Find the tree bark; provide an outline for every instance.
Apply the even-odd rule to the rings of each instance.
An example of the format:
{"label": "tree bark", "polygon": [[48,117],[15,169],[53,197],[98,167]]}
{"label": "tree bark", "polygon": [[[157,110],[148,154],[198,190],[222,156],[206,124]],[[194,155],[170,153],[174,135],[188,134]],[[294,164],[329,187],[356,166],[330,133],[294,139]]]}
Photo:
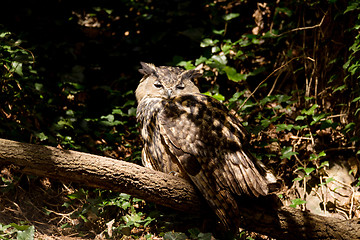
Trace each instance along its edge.
{"label": "tree bark", "polygon": [[[63,150],[52,147],[21,143],[9,140],[0,139],[0,163],[11,163],[21,167],[21,171],[25,173],[67,181],[77,182],[88,186],[106,189],[130,194],[136,197],[175,209],[195,213],[208,208],[197,191],[187,180],[142,167],[135,164],[100,156],[68,150]],[[277,239],[360,239],[360,219],[342,220],[320,216],[288,207],[273,208],[269,199],[245,202],[240,209],[242,217],[242,227],[248,230],[261,233]]]}

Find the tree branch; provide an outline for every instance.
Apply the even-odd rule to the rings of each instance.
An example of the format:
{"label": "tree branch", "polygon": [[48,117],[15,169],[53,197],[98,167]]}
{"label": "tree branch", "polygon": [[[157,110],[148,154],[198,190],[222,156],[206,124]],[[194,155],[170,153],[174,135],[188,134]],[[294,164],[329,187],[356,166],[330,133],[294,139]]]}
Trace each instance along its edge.
{"label": "tree branch", "polygon": [[[64,181],[75,181],[93,187],[101,188],[130,194],[136,197],[175,209],[194,213],[206,209],[205,204],[194,187],[190,183],[183,179],[139,166],[131,163],[100,156],[68,150],[62,150],[52,147],[35,145],[0,139],[0,163],[10,163],[20,166],[22,172],[35,175],[48,177]],[[252,200],[241,205],[240,210],[242,217],[242,227],[248,230],[261,233],[279,239],[360,239],[360,219],[348,220],[342,220],[320,216],[288,207],[274,208],[262,200]]]}

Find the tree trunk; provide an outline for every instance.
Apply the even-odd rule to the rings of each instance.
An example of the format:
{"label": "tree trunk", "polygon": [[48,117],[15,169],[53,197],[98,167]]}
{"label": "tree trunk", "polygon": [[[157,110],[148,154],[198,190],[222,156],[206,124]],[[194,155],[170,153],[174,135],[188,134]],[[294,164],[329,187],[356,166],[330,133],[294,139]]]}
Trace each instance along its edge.
{"label": "tree trunk", "polygon": [[[21,171],[25,173],[67,181],[79,182],[88,186],[107,189],[130,194],[136,197],[175,209],[194,213],[206,209],[204,201],[193,186],[184,179],[148,169],[131,163],[100,156],[68,150],[63,150],[52,147],[35,145],[0,139],[0,161],[4,163],[11,163],[21,167]],[[271,204],[259,200],[244,203],[240,209],[242,216],[243,228],[279,239],[360,239],[360,220],[341,220],[316,215],[288,207],[272,208]]]}

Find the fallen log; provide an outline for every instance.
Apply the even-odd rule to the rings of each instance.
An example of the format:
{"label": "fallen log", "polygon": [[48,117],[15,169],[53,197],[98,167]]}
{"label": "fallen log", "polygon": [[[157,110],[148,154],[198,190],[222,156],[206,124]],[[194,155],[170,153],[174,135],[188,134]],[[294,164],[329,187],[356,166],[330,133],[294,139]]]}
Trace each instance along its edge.
{"label": "fallen log", "polygon": [[[201,197],[196,190],[190,183],[183,179],[119,160],[70,150],[63,150],[52,147],[29,144],[8,140],[0,139],[0,163],[10,163],[20,166],[22,172],[34,175],[47,177],[64,181],[71,181],[98,188],[109,189],[119,192],[127,193],[144,200],[175,209],[195,213],[204,209],[205,204]],[[272,208],[270,204],[264,204],[260,201],[245,202],[240,209],[242,217],[242,227],[248,230],[261,233],[277,239],[360,239],[360,219],[342,220],[320,216],[288,207]]]}

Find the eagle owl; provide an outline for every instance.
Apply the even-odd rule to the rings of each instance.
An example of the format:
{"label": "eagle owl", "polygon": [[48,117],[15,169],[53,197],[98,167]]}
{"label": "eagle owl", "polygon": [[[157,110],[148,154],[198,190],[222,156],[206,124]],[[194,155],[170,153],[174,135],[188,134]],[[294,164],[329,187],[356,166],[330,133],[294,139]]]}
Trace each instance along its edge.
{"label": "eagle owl", "polygon": [[142,163],[147,167],[167,173],[173,173],[190,180],[199,190],[226,228],[232,229],[239,224],[238,206],[236,199],[240,196],[252,196],[256,197],[268,194],[269,189],[268,185],[274,178],[256,158],[252,156],[245,146],[248,141],[247,133],[237,118],[229,114],[227,108],[221,103],[212,97],[200,94],[199,90],[191,80],[200,76],[200,72],[196,70],[186,70],[176,67],[161,66],[157,67],[152,64],[141,63],[142,67],[139,71],[143,76],[135,92],[138,103],[137,112],[137,119],[141,125],[141,134],[144,141],[144,146],[142,152]]}

